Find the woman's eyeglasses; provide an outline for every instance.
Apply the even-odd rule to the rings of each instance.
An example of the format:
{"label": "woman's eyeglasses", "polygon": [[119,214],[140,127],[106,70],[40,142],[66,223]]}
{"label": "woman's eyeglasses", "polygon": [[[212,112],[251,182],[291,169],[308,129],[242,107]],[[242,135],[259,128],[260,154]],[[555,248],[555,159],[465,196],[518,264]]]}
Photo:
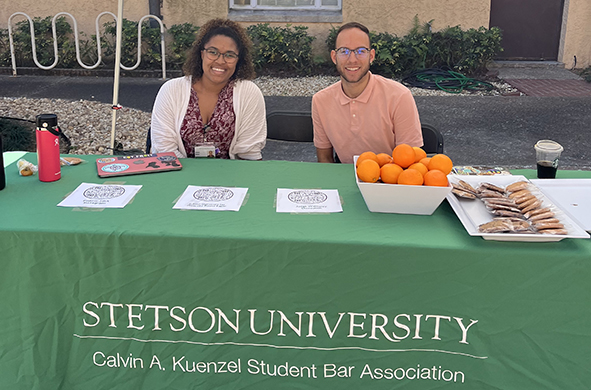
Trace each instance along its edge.
{"label": "woman's eyeglasses", "polygon": [[208,48],[203,50],[206,54],[207,58],[213,61],[217,60],[220,56],[222,56],[225,62],[231,64],[236,63],[239,57],[236,53],[232,52],[228,52],[222,53],[216,49],[214,48]]}
{"label": "woman's eyeglasses", "polygon": [[364,59],[368,57],[370,51],[371,50],[365,47],[359,47],[355,49],[351,49],[344,47],[342,47],[335,50],[338,57],[342,59],[346,59],[350,57],[351,53],[355,53],[355,56],[360,59]]}

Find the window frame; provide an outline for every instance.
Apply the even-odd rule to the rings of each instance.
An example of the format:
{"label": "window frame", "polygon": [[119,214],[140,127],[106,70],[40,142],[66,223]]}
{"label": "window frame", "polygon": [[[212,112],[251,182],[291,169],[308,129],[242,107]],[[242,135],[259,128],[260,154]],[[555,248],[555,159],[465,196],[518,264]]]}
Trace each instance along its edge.
{"label": "window frame", "polygon": [[229,9],[238,11],[243,10],[248,10],[252,11],[257,10],[263,10],[267,11],[271,10],[284,11],[311,10],[334,11],[342,11],[342,0],[337,0],[337,5],[322,5],[322,0],[314,0],[314,5],[308,6],[309,5],[297,6],[273,6],[259,5],[257,4],[258,0],[250,0],[250,5],[238,5],[234,4],[234,0],[229,0]]}

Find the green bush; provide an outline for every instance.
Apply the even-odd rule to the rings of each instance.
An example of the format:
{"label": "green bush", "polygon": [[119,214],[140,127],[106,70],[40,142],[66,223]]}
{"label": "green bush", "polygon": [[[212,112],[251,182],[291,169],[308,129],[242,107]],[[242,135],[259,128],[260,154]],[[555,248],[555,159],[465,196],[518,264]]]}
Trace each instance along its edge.
{"label": "green bush", "polygon": [[7,29],[0,29],[0,67],[11,67],[11,60],[9,42]]}
{"label": "green bush", "polygon": [[406,74],[417,70],[431,67],[430,52],[432,45],[431,25],[432,21],[420,25],[417,15],[415,16],[413,26],[407,35],[402,38],[401,46],[400,65],[399,63],[400,74]]}
{"label": "green bush", "polygon": [[[44,66],[51,66],[55,60],[53,42],[52,17],[48,17],[42,19],[39,17],[33,18],[33,23],[35,35],[36,53],[38,62]],[[56,29],[58,49],[58,64],[60,67],[69,68],[76,66],[77,62],[76,60],[75,45],[72,29],[64,16],[56,19]],[[30,28],[28,20],[17,22],[13,31],[13,41],[15,49],[15,58],[18,66],[36,66],[33,60],[31,41]],[[8,46],[8,37],[6,36],[7,57],[10,67],[10,50]]]}
{"label": "green bush", "polygon": [[[159,27],[150,27],[149,21],[143,21],[141,28],[141,62],[137,69],[157,69],[161,67],[160,31]],[[122,25],[121,60],[121,64],[127,67],[131,67],[135,65],[137,61],[138,45],[138,23],[124,18]],[[105,56],[103,62],[110,67],[114,65],[116,45],[116,21],[104,23],[104,32],[101,38],[101,45]]]}
{"label": "green bush", "polygon": [[192,46],[199,28],[199,27],[189,23],[183,23],[185,24],[175,25],[168,29],[168,33],[172,36],[172,41],[170,45],[167,45],[167,61],[172,65],[173,69],[181,69],[187,57],[187,53]]}
{"label": "green bush", "polygon": [[[432,32],[430,28],[432,21],[420,25],[417,18],[415,18],[414,25],[408,34],[402,38],[388,33],[380,33],[370,32],[371,46],[376,52],[376,57],[371,67],[372,72],[386,76],[402,76],[423,68],[447,68],[468,75],[480,75],[486,72],[486,66],[501,50],[501,30],[495,27],[488,29],[482,27],[465,31],[458,27],[449,27],[437,32]],[[327,46],[331,51],[335,48],[337,28],[332,28],[326,41]]]}
{"label": "green bush", "polygon": [[[375,50],[376,56],[371,66],[371,71],[374,73],[386,76],[390,76],[400,73],[401,67],[399,59],[401,55],[401,40],[394,35],[386,33],[380,33],[370,32],[371,48]],[[336,36],[338,29],[333,27],[332,27],[325,42],[330,51],[336,48]]]}
{"label": "green bush", "polygon": [[[59,59],[56,68],[73,68],[79,66],[76,58],[75,45],[75,39],[70,25],[65,17],[61,17],[56,20],[56,29],[58,45],[58,55]],[[52,65],[54,61],[53,35],[51,27],[51,16],[43,19],[37,18],[33,19],[35,34],[36,51],[38,60],[44,66]],[[36,67],[33,58],[31,44],[29,21],[25,20],[15,24],[13,31],[13,40],[15,52],[16,67]],[[94,65],[97,60],[96,38],[94,34],[89,40],[84,32],[80,32],[80,57],[85,65]],[[11,67],[11,56],[7,29],[0,29],[0,66]]]}
{"label": "green bush", "polygon": [[291,69],[304,74],[307,74],[312,70],[313,64],[311,53],[312,48],[311,44],[315,37],[309,36],[307,32],[308,27],[302,26],[294,26],[293,29],[289,23],[286,27],[271,27],[267,24],[262,24],[252,25],[247,28],[247,32],[253,42],[253,59],[256,69],[262,69],[268,67],[279,69],[286,66]]}
{"label": "green bush", "polygon": [[488,29],[481,27],[478,29],[461,30],[459,26],[447,28],[432,34],[431,38],[430,55],[431,62],[428,67],[446,67],[465,74],[478,75],[486,73],[486,66],[494,57],[498,53],[502,51],[501,42],[502,37],[500,28],[494,27]]}
{"label": "green bush", "polygon": [[2,137],[2,149],[0,153],[4,151],[36,151],[36,146],[34,124],[28,121],[22,120],[0,118],[0,137]]}
{"label": "green bush", "polygon": [[581,71],[581,72],[580,76],[588,82],[591,83],[591,67],[588,67]]}
{"label": "green bush", "polygon": [[[458,26],[446,28],[436,32],[431,31],[431,21],[423,24],[415,17],[413,26],[407,35],[401,38],[386,32],[370,32],[372,47],[376,52],[376,57],[371,67],[372,72],[389,77],[400,77],[424,68],[446,68],[471,76],[483,74],[486,70],[486,66],[501,50],[501,32],[497,27],[463,30]],[[312,58],[312,43],[315,38],[308,35],[306,26],[271,27],[268,23],[248,26],[247,31],[253,43],[253,61],[257,69],[270,72],[286,70],[304,75],[312,72],[327,72],[334,71],[332,64],[317,58]],[[167,46],[167,63],[173,69],[181,69],[199,28],[189,23],[171,26],[167,31],[172,40]],[[151,28],[147,20],[142,25],[142,58],[139,69],[159,69],[161,65],[160,28]],[[61,16],[56,23],[59,52],[59,67],[68,68],[78,67],[72,30],[66,20]],[[51,17],[34,19],[38,59],[42,65],[53,64],[53,39],[51,31]],[[17,66],[34,66],[28,20],[17,23],[14,32],[15,51],[17,56]],[[123,19],[123,33],[121,63],[128,67],[135,65],[137,58],[137,30],[138,22]],[[101,39],[103,67],[112,68],[114,64],[116,23],[105,23]],[[97,62],[96,37],[81,33],[80,43],[82,60],[87,66]],[[8,42],[7,30],[0,30],[0,66],[11,66]],[[325,42],[329,51],[334,49],[337,29],[332,27]]]}

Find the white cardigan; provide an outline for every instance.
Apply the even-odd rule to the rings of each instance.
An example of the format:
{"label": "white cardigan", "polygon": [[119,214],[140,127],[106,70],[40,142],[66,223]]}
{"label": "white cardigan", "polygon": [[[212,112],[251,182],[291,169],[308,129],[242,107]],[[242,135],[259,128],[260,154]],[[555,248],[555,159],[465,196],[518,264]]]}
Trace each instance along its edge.
{"label": "white cardigan", "polygon": [[[245,80],[238,80],[235,85],[233,91],[233,106],[235,114],[235,133],[230,145],[229,155],[232,160],[238,158],[252,160],[262,159],[261,150],[265,147],[267,133],[264,97],[259,89],[253,82]],[[180,158],[186,158],[187,156],[180,134],[180,130],[188,107],[191,90],[191,77],[188,76],[172,79],[163,84],[156,97],[152,113],[151,124],[151,151],[155,153],[172,151]]]}

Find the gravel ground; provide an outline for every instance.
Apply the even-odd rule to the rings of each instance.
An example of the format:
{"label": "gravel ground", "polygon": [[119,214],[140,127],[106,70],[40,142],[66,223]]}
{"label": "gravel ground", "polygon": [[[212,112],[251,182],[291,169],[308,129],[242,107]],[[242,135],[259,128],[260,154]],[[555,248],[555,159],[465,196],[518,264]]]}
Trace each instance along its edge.
{"label": "gravel ground", "polygon": [[[263,76],[253,80],[259,87],[265,96],[311,96],[318,91],[331,85],[338,81],[340,77],[326,76],[307,77],[295,78],[287,78],[281,79]],[[486,92],[471,92],[465,91],[458,94],[454,94],[439,90],[431,90],[419,88],[409,88],[414,96],[455,96],[459,95],[468,96],[482,95],[493,96],[497,96],[505,94],[514,94],[519,92],[507,83],[499,82],[491,82],[496,89]]]}
{"label": "gravel ground", "polygon": [[[82,100],[76,101],[53,99],[5,98],[0,98],[0,113],[6,117],[34,120],[36,115],[41,112],[57,114],[61,130],[70,138],[72,146],[69,153],[76,154],[105,154],[110,153],[110,145],[112,121],[112,113],[111,104]],[[316,92],[338,81],[338,77],[324,76],[297,78],[282,78],[261,77],[254,80],[265,96],[311,96]],[[150,125],[150,113],[130,108],[123,108],[117,112],[116,133],[116,140],[121,143],[124,150],[132,149],[145,150],[145,134]],[[493,83],[496,89],[489,92],[480,92],[476,93],[464,92],[459,95],[491,95],[514,94],[518,92],[506,83]],[[446,92],[429,90],[417,88],[410,88],[414,96],[458,96]]]}

